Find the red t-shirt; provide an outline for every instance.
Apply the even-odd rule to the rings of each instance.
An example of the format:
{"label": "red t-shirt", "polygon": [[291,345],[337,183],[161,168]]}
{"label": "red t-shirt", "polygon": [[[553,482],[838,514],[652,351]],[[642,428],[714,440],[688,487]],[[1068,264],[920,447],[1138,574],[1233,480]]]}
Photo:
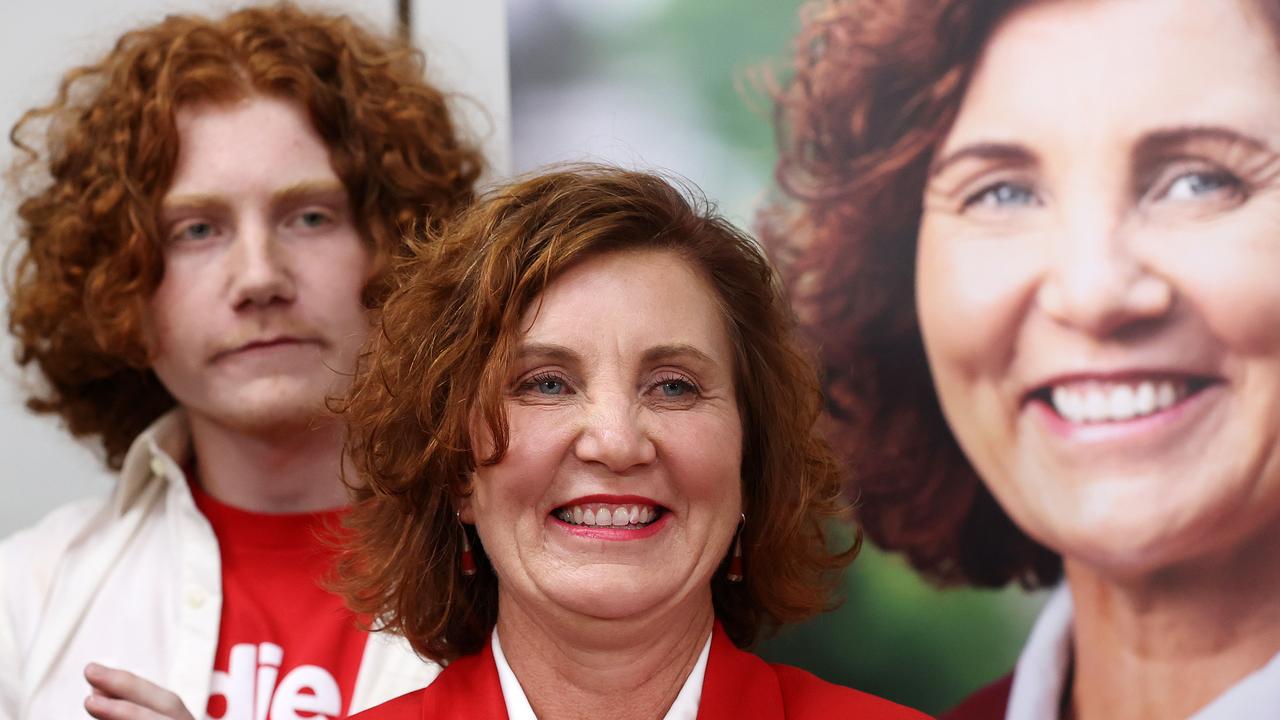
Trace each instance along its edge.
{"label": "red t-shirt", "polygon": [[207,716],[214,720],[283,720],[346,717],[368,635],[359,629],[356,616],[345,607],[340,597],[322,588],[321,582],[331,575],[335,553],[320,538],[330,537],[345,510],[292,514],[263,514],[230,507],[204,492],[193,481],[192,490],[197,506],[210,522],[220,546],[223,602]]}

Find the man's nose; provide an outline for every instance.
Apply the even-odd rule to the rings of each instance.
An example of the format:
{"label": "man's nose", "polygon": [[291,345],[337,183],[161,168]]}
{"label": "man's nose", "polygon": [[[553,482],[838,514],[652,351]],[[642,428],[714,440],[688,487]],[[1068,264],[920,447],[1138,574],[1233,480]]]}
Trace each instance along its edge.
{"label": "man's nose", "polygon": [[244,310],[291,302],[295,299],[296,288],[287,251],[282,247],[273,229],[264,223],[255,222],[246,225],[239,231],[234,241],[228,271],[229,295],[236,310]]}

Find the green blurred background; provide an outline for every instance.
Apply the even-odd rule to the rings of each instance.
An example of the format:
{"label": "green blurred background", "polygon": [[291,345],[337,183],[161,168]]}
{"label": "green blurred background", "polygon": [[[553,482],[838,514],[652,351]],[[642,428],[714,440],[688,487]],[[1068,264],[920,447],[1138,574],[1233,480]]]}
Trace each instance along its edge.
{"label": "green blurred background", "polygon": [[[509,0],[514,167],[518,173],[561,160],[599,160],[672,171],[697,183],[737,224],[748,228],[770,189],[774,152],[767,78],[785,79],[790,39],[799,27],[801,2],[793,0]],[[898,559],[868,545],[844,580],[844,603],[839,609],[804,625],[785,629],[758,649],[768,659],[804,667],[829,680],[878,694],[932,713],[942,712],[969,692],[1009,671],[1042,598],[1011,589],[1001,592],[932,589]]]}

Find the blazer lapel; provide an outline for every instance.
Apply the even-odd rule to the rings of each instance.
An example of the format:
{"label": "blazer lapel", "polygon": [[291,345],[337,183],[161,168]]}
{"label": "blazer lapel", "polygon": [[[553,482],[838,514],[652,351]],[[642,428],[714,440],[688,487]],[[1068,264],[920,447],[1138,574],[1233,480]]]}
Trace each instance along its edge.
{"label": "blazer lapel", "polygon": [[739,649],[734,645],[717,620],[713,633],[700,702],[697,720],[738,720],[749,717],[755,720],[785,720],[782,691],[776,674],[768,664],[754,655]]}
{"label": "blazer lapel", "polygon": [[422,720],[442,720],[448,718],[456,718],[468,720],[507,720],[508,715],[490,642],[485,642],[480,652],[460,658],[445,668],[438,677],[424,692],[422,707]]}

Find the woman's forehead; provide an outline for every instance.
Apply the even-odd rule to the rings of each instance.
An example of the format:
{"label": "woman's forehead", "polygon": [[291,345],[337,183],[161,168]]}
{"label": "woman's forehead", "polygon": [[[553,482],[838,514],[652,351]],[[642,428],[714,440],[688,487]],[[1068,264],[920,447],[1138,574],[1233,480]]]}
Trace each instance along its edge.
{"label": "woman's forehead", "polygon": [[1250,134],[1276,133],[1267,120],[1280,114],[1280,56],[1274,34],[1248,0],[1205,3],[1194,0],[1135,0],[1100,2],[1063,0],[1028,4],[1003,19],[989,39],[942,152],[946,153],[967,142],[1095,143],[1132,142],[1154,128],[1228,124]]}

